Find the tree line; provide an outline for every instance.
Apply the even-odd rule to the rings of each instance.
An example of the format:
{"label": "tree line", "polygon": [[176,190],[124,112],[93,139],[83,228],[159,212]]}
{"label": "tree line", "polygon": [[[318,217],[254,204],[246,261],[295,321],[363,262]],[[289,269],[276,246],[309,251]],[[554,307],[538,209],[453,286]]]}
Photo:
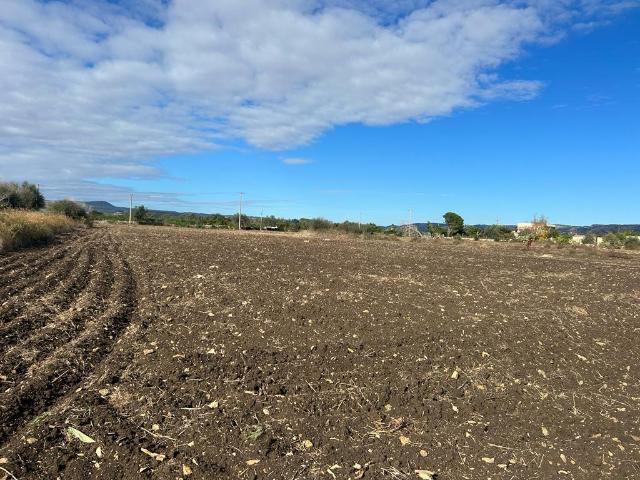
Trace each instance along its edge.
{"label": "tree line", "polygon": [[[244,214],[240,215],[240,223],[238,214],[227,215],[219,214],[163,214],[153,213],[142,205],[133,209],[132,217],[138,224],[185,226],[199,228],[216,228],[237,229],[239,224],[246,230],[257,230],[264,229],[291,232],[296,232],[305,230],[320,231],[335,230],[350,233],[361,233],[370,234],[383,232],[384,228],[371,223],[360,223],[348,221],[340,222],[335,222],[322,218],[296,218],[292,219],[277,217],[272,215],[260,217],[251,217]],[[122,221],[122,215],[100,215],[105,219]]]}
{"label": "tree line", "polygon": [[[433,237],[441,236],[458,238],[489,239],[497,241],[548,241],[560,244],[572,243],[573,238],[571,234],[558,232],[554,227],[550,226],[544,217],[534,218],[529,229],[517,233],[507,226],[501,225],[491,225],[483,227],[465,225],[463,216],[455,212],[449,211],[443,215],[444,224],[427,223],[426,234]],[[110,215],[88,210],[83,204],[67,199],[46,202],[37,185],[27,182],[0,182],[0,209],[5,208],[35,210],[46,209],[53,212],[63,214],[75,220],[90,222],[96,219],[102,219],[110,221],[122,221],[123,215]],[[353,234],[372,234],[403,235],[402,227],[382,227],[372,223],[364,223],[348,221],[335,222],[322,218],[299,218],[290,219],[273,216],[257,217],[240,215],[240,224],[243,229],[254,230],[265,229],[292,232],[308,230],[315,231],[335,231]],[[155,225],[167,225],[202,228],[217,228],[234,229],[238,228],[238,215],[208,214],[160,214],[149,211],[143,204],[133,210],[133,220],[140,224]],[[605,235],[601,240],[604,247],[614,248],[640,249],[640,240],[636,232],[612,232]],[[597,243],[597,238],[591,234],[586,234],[582,240],[583,244],[592,245]]]}

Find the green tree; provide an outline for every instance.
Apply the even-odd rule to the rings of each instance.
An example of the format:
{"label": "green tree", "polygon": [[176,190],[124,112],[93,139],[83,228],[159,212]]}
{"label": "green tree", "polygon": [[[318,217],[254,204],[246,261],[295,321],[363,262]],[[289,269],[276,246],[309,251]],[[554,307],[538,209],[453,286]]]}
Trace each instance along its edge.
{"label": "green tree", "polygon": [[19,184],[12,182],[2,182],[0,185],[0,206],[33,210],[42,209],[45,205],[45,200],[43,195],[41,194],[37,185],[26,182]]}
{"label": "green tree", "polygon": [[452,212],[448,212],[443,215],[443,217],[447,226],[447,235],[450,236],[458,235],[463,233],[464,225],[464,221],[462,217],[456,213]]}
{"label": "green tree", "polygon": [[44,197],[40,192],[38,186],[27,182],[23,182],[19,189],[19,194],[23,208],[37,210],[42,209],[45,205],[45,201]]}
{"label": "green tree", "polygon": [[133,218],[139,223],[144,223],[147,218],[148,214],[148,210],[143,206],[145,205],[140,205],[133,210]]}

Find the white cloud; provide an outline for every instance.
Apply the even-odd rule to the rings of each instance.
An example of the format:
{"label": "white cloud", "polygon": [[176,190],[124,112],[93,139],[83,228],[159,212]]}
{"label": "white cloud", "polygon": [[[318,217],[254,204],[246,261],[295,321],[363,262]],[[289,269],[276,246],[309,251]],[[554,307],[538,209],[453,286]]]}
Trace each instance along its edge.
{"label": "white cloud", "polygon": [[303,165],[313,163],[312,160],[306,158],[298,157],[283,157],[279,159],[281,160],[281,162],[287,165]]}
{"label": "white cloud", "polygon": [[0,173],[7,178],[28,177],[57,184],[105,176],[152,176],[160,173],[149,160],[160,156],[213,149],[237,138],[265,149],[284,149],[309,142],[334,126],[355,123],[382,125],[408,121],[424,121],[500,98],[520,100],[534,97],[543,85],[535,79],[501,79],[494,73],[501,64],[518,58],[526,44],[552,40],[568,25],[589,22],[631,6],[630,2],[595,0],[405,0],[397,2],[378,0],[218,0],[209,3],[198,0],[125,0],[118,5],[105,1],[38,2],[33,0],[3,0],[0,15]]}

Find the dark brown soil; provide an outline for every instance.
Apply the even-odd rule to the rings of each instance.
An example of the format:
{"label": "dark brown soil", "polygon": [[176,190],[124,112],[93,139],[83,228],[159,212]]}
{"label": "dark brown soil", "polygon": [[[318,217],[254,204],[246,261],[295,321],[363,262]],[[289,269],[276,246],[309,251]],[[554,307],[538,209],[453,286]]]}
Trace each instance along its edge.
{"label": "dark brown soil", "polygon": [[[552,479],[640,478],[640,257],[614,256],[591,250],[525,249],[519,245],[440,241],[406,242],[137,227],[108,227],[76,234],[53,246],[0,257],[0,478],[199,479]],[[82,442],[75,431],[82,432],[95,443]]]}

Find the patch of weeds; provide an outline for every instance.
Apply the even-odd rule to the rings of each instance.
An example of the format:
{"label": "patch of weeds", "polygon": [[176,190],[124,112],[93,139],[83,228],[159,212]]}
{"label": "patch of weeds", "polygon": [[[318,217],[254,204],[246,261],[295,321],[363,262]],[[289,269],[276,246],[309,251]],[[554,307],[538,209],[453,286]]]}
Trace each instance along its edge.
{"label": "patch of weeds", "polygon": [[245,428],[243,434],[246,440],[252,443],[254,443],[264,434],[265,430],[263,426],[259,424],[249,426]]}

